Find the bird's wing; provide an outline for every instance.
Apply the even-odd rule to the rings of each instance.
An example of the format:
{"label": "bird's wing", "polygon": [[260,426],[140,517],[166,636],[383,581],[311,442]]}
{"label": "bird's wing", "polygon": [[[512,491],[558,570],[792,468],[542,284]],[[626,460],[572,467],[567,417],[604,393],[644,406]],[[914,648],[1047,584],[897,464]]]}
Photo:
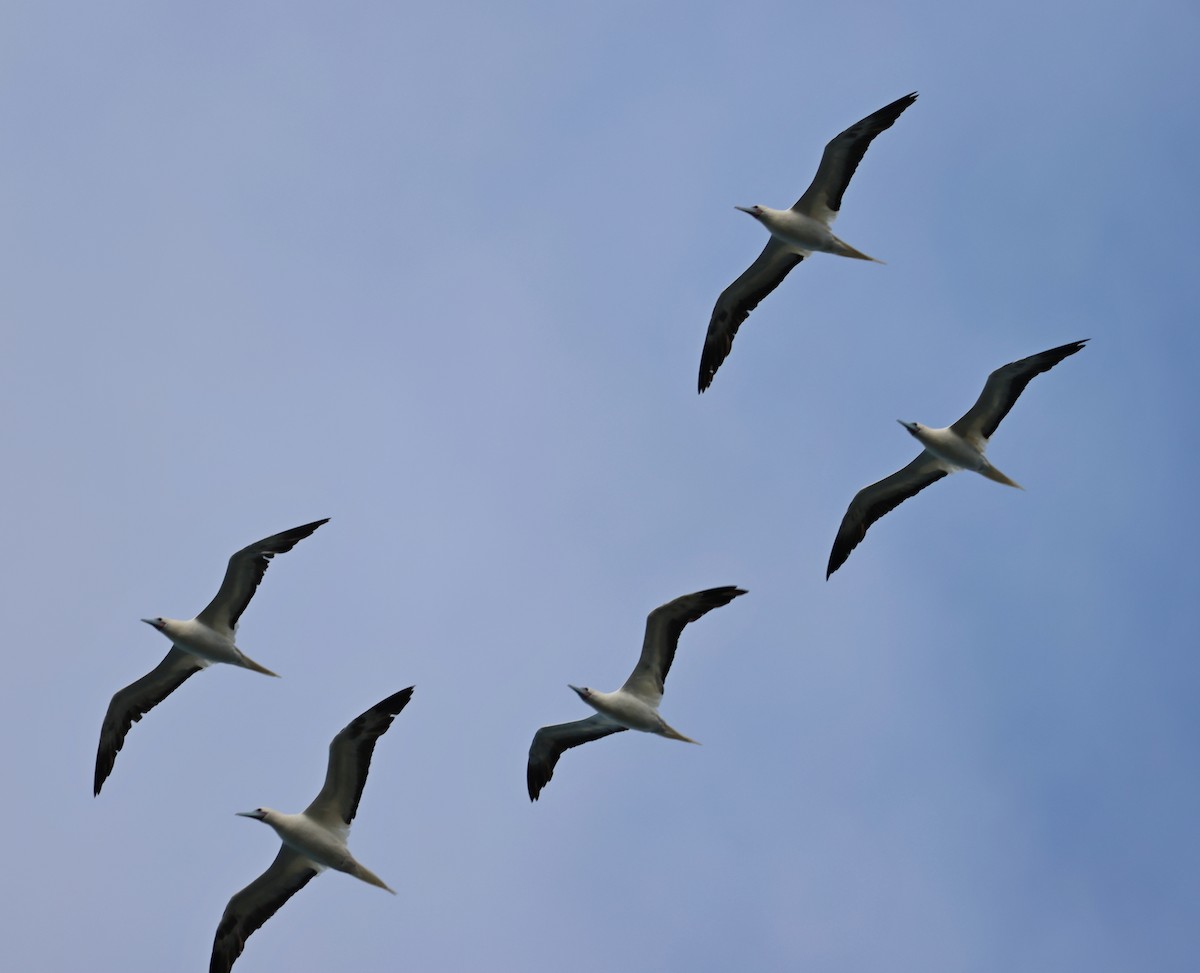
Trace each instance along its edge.
{"label": "bird's wing", "polygon": [[303,888],[323,867],[293,850],[285,843],[268,869],[231,898],[223,914],[215,934],[210,964],[210,973],[228,973],[244,948],[247,938],[275,913],[292,896]]}
{"label": "bird's wing", "polygon": [[112,771],[118,753],[131,726],[176,689],[192,675],[211,663],[172,646],[161,662],[147,674],[115,693],[111,700],[102,725],[96,759],[93,794],[98,795],[104,782]]}
{"label": "bird's wing", "polygon": [[536,732],[529,750],[527,770],[527,784],[530,801],[536,801],[542,789],[552,778],[554,769],[561,755],[566,750],[627,729],[601,713],[597,713],[589,718],[573,722],[541,727]]}
{"label": "bird's wing", "polygon": [[703,348],[698,377],[698,391],[702,393],[709,387],[717,370],[730,352],[737,330],[760,301],[775,289],[793,267],[803,260],[805,256],[792,250],[772,236],[754,262],[731,284],[719,296],[713,310]]}
{"label": "bird's wing", "polygon": [[210,603],[197,615],[197,619],[212,628],[233,637],[239,618],[249,603],[262,579],[270,560],[274,555],[290,551],[298,542],[311,534],[330,518],[325,518],[260,540],[240,550],[230,557],[226,573],[219,590]]}
{"label": "bird's wing", "polygon": [[1089,338],[1057,347],[1002,366],[990,374],[978,399],[971,409],[949,428],[981,448],[993,434],[1033,377],[1049,370],[1065,358],[1080,351]]}
{"label": "bird's wing", "polygon": [[661,698],[665,680],[673,661],[680,636],[684,627],[714,609],[725,605],[747,591],[734,586],[724,586],[701,591],[679,597],[655,609],[648,615],[642,651],[637,664],[621,688],[656,705]]}
{"label": "bird's wing", "polygon": [[837,216],[844,192],[871,142],[878,134],[890,127],[896,120],[917,98],[915,91],[895,101],[857,122],[831,140],[827,145],[813,181],[792,209],[820,220],[829,226]]}
{"label": "bird's wing", "polygon": [[304,813],[319,822],[338,829],[349,826],[355,816],[365,783],[376,742],[390,727],[396,715],[402,711],[411,698],[414,687],[409,687],[390,696],[358,716],[335,736],[330,745],[327,775],[322,789]]}
{"label": "bird's wing", "polygon": [[853,499],[842,521],[833,545],[827,569],[827,578],[844,563],[853,549],[861,542],[870,526],[904,501],[947,474],[949,470],[944,463],[927,450],[923,450],[911,463],[887,477],[860,490]]}

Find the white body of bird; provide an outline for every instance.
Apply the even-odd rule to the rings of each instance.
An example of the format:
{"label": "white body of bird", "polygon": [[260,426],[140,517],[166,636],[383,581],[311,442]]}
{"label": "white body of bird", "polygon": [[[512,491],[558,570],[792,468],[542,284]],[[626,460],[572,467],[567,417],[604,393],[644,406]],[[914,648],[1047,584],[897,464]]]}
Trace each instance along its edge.
{"label": "white body of bird", "polygon": [[780,210],[758,205],[748,207],[734,207],[757,219],[775,238],[801,256],[806,256],[814,251],[882,263],[850,246],[833,234],[830,225],[836,213],[831,213],[829,222],[794,209]]}
{"label": "white body of bird", "polygon": [[600,713],[627,728],[651,733],[694,744],[699,743],[683,735],[667,724],[657,711],[657,701],[652,702],[627,690],[619,689],[609,694],[584,687],[569,686],[579,695],[581,699]]}
{"label": "white body of bird", "polygon": [[250,812],[238,812],[242,816],[257,819],[271,826],[284,844],[323,868],[331,868],[348,874],[395,894],[394,890],[354,858],[347,846],[349,827],[338,825],[331,828],[313,819],[304,813],[288,814],[268,808],[260,808]]}
{"label": "white body of bird", "polygon": [[1020,485],[995,468],[985,456],[987,440],[981,438],[976,442],[956,432],[952,427],[932,428],[913,422],[898,421],[931,453],[949,467],[949,471],[966,470],[976,472],[994,481],[1020,489]]}
{"label": "white body of bird", "polygon": [[234,638],[211,627],[198,619],[179,620],[160,617],[142,620],[163,634],[179,649],[207,663],[227,663],[271,676],[277,676],[277,674],[250,659],[236,645]]}

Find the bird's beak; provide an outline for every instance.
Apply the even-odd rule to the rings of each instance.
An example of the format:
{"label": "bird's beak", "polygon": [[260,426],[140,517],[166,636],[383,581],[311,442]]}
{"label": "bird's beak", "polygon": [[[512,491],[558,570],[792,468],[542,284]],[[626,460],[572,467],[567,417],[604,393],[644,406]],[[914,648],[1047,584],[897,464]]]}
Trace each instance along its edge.
{"label": "bird's beak", "polygon": [[584,695],[584,690],[579,687],[572,685],[568,684],[569,688],[576,692],[582,699]]}
{"label": "bird's beak", "polygon": [[155,620],[151,619],[144,618],[140,620],[149,625],[153,627],[157,628]]}
{"label": "bird's beak", "polygon": [[897,420],[904,428],[912,434],[916,435],[916,424],[911,422],[906,422],[902,420]]}
{"label": "bird's beak", "polygon": [[746,207],[738,206],[734,206],[735,209],[753,216],[755,215],[751,209]]}
{"label": "bird's beak", "polygon": [[249,812],[234,812],[238,816],[242,816],[258,820],[263,820],[263,815],[257,810]]}

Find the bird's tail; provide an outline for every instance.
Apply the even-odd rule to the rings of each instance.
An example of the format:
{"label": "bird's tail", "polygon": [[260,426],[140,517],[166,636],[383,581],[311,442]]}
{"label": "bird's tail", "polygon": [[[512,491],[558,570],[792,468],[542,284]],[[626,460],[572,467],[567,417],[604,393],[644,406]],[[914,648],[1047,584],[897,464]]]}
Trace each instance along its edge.
{"label": "bird's tail", "polygon": [[882,261],[867,255],[847,244],[843,241],[834,237],[836,248],[833,252],[838,255],[872,262],[885,263]]}
{"label": "bird's tail", "polygon": [[998,470],[987,462],[979,472],[990,480],[1019,489],[1024,489],[1021,485],[1017,483]]}
{"label": "bird's tail", "polygon": [[668,725],[663,721],[661,735],[673,739],[693,744],[700,745],[699,742],[692,739],[680,733],[676,730]]}
{"label": "bird's tail", "polygon": [[252,660],[239,649],[238,653],[240,660],[240,665],[245,668],[270,676],[279,678],[277,674],[263,666]]}
{"label": "bird's tail", "polygon": [[355,861],[351,874],[367,883],[385,890],[394,895],[397,893],[371,871]]}

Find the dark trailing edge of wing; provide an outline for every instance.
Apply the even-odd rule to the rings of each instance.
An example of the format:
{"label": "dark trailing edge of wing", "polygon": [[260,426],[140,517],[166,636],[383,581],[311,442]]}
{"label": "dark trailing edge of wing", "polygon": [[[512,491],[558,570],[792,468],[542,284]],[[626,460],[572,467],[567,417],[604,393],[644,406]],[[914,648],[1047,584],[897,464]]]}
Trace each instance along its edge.
{"label": "dark trailing edge of wing", "polygon": [[236,627],[241,615],[252,599],[264,576],[271,559],[277,554],[287,553],[301,540],[311,535],[318,528],[328,522],[329,517],[296,527],[251,544],[235,553],[230,559],[220,588],[213,600],[198,616],[209,624],[215,623],[216,619],[212,617],[221,601],[227,586],[237,585],[243,574],[253,572],[251,580],[239,602],[231,606],[228,623],[231,628]]}
{"label": "dark trailing edge of wing", "polygon": [[[680,597],[652,611],[648,617],[642,656],[626,684],[645,672],[647,645],[652,636],[652,630],[659,625],[663,626],[665,654],[657,662],[661,670],[658,674],[657,686],[659,693],[663,691],[666,678],[673,663],[683,629],[689,624],[698,620],[714,609],[727,605],[736,598],[747,593],[745,589],[730,585],[704,590]],[[692,602],[686,611],[680,611],[679,602]]]}
{"label": "dark trailing edge of wing", "polygon": [[[778,286],[790,271],[804,259],[800,254],[784,251],[782,245],[772,238],[754,263],[721,293],[714,308],[703,349],[698,378],[698,392],[703,393],[710,385],[717,371],[729,354],[737,331],[760,302]],[[759,266],[766,259],[772,263],[771,268]],[[769,254],[773,250],[783,251],[777,254]],[[748,287],[742,295],[737,292]]]}
{"label": "dark trailing edge of wing", "polygon": [[[1007,378],[1008,384],[1004,399],[996,403],[996,412],[982,425],[981,434],[986,439],[990,438],[1033,378],[1050,370],[1067,357],[1080,351],[1089,339],[1084,339],[1047,350],[1001,367],[989,375],[988,384],[995,378]],[[988,394],[987,383],[977,405],[983,402]]]}
{"label": "dark trailing edge of wing", "polygon": [[542,727],[536,732],[530,747],[527,768],[527,788],[531,801],[536,801],[541,791],[552,778],[554,769],[563,752],[575,747],[627,729],[608,720],[599,714],[586,719],[573,722]]}
{"label": "dark trailing edge of wing", "polygon": [[841,167],[838,181],[827,194],[827,205],[835,212],[839,212],[844,192],[873,139],[879,134],[892,126],[899,117],[917,98],[917,93],[913,92],[887,105],[851,126],[828,143],[825,152],[845,147],[846,157]]}
{"label": "dark trailing edge of wing", "polygon": [[239,899],[254,891],[259,882],[267,879],[275,865],[282,857],[296,855],[286,845],[281,848],[272,866],[249,885],[234,895],[228,904],[215,933],[209,973],[230,973],[234,963],[244,950],[247,939],[281,908],[289,899],[306,885],[319,871],[314,867],[306,867],[295,872],[290,882],[280,888],[279,894],[238,916]]}
{"label": "dark trailing edge of wing", "polygon": [[395,718],[410,701],[415,687],[408,687],[387,698],[353,720],[338,736],[344,735],[355,746],[355,757],[361,770],[348,815],[343,819],[347,825],[351,824],[358,808],[366,781],[374,749],[380,737],[389,729]]}
{"label": "dark trailing edge of wing", "polygon": [[922,461],[927,454],[922,453],[913,463],[894,474],[861,490],[852,501],[842,521],[832,549],[827,568],[827,580],[847,559],[852,551],[865,537],[868,530],[875,522],[932,483],[946,476],[948,471],[942,469],[931,470],[925,478],[915,483],[909,488],[886,495],[867,507],[858,507],[860,498],[886,483],[890,479],[901,476],[914,464]]}
{"label": "dark trailing edge of wing", "polygon": [[[97,752],[94,780],[94,796],[98,796],[104,783],[114,768],[116,758],[132,725],[173,692],[192,675],[205,667],[203,663],[173,647],[159,664],[144,676],[115,693],[111,700],[103,722]],[[131,695],[136,696],[140,687],[160,681],[151,694],[130,704],[125,704],[125,698]]]}

